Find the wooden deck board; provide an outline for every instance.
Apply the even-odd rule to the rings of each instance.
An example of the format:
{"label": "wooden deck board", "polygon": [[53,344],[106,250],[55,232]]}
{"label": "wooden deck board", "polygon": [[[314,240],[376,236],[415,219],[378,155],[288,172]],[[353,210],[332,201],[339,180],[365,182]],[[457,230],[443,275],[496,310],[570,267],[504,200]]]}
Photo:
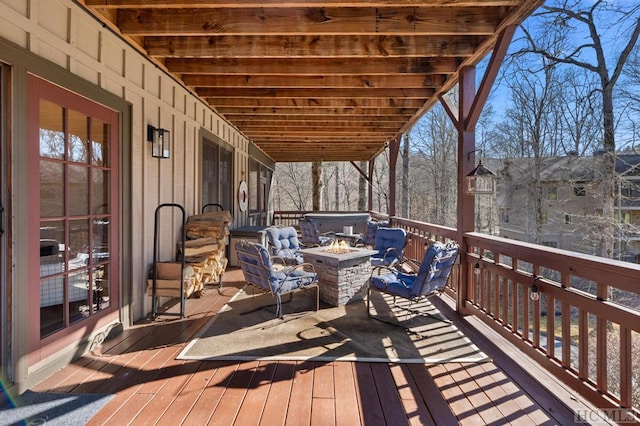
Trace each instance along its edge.
{"label": "wooden deck board", "polygon": [[303,424],[307,424],[311,416],[311,411],[313,403],[313,395],[314,375],[309,363],[305,363],[299,362],[297,365],[291,392],[292,397],[289,402],[289,408],[285,424],[288,426],[295,426]]}
{"label": "wooden deck board", "polygon": [[275,373],[276,365],[270,362],[260,362],[254,370],[254,373],[248,386],[248,391],[237,415],[236,424],[241,425],[255,425],[259,423],[264,409],[266,398],[270,389],[270,384]]}
{"label": "wooden deck board", "polygon": [[291,392],[293,382],[296,375],[296,362],[278,362],[276,366],[274,377],[267,399],[264,412],[260,424],[266,426],[285,424],[288,410],[288,405],[290,400],[296,397]]}
{"label": "wooden deck board", "polygon": [[435,422],[430,413],[425,402],[421,397],[419,389],[412,376],[407,364],[391,365],[391,373],[403,405],[410,425],[435,425]]}
{"label": "wooden deck board", "polygon": [[340,414],[336,417],[336,424],[339,426],[350,426],[357,425],[362,423],[360,415],[357,392],[352,363],[339,362],[334,364],[335,400],[336,412]]}
{"label": "wooden deck board", "polygon": [[509,374],[496,362],[471,363],[417,364],[287,361],[184,361],[175,359],[184,346],[243,285],[240,270],[230,270],[225,275],[225,286],[220,290],[210,287],[202,298],[187,300],[187,318],[159,316],[155,321],[145,320],[121,333],[67,367],[51,375],[31,390],[41,391],[113,394],[114,398],[91,420],[90,425],[121,424],[196,425],[213,424],[312,425],[401,424],[442,425],[491,423],[534,424],[557,423],[572,417],[573,413],[532,380],[525,380],[526,372]]}
{"label": "wooden deck board", "polygon": [[214,412],[219,404],[228,383],[239,365],[238,363],[226,362],[219,363],[207,362],[205,368],[210,368],[214,371],[212,376],[202,393],[198,397],[184,421],[183,424],[204,425],[208,423]]}

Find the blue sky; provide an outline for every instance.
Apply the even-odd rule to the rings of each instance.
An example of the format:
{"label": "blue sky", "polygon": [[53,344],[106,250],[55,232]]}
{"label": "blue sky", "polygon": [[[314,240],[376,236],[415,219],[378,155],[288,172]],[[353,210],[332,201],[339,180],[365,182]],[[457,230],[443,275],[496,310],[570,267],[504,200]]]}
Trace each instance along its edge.
{"label": "blue sky", "polygon": [[[610,2],[628,10],[635,8],[632,18],[619,22],[620,16],[609,13],[598,14],[598,32],[603,41],[610,76],[620,51],[629,39],[630,29],[640,15],[640,8],[635,1],[625,0],[626,1]],[[640,145],[640,138],[638,134],[640,130],[640,118],[635,114],[628,114],[617,105],[617,111],[620,123],[617,128],[617,146],[622,147],[626,145],[631,145],[635,141]],[[504,115],[510,103],[509,91],[503,81],[498,80],[495,84],[489,101],[494,111],[494,119],[497,120]],[[576,25],[575,30],[572,34],[572,43],[574,47],[591,41],[585,25]],[[523,39],[524,34],[521,28],[517,29],[508,52],[514,52],[521,48],[526,43]],[[587,62],[595,63],[595,54],[593,49],[584,49],[581,59]],[[533,32],[537,23],[542,19],[533,15],[523,24]],[[482,78],[488,57],[478,66],[477,74],[478,84]],[[594,2],[579,2],[585,7],[591,6]],[[554,4],[557,2],[547,2],[547,4]],[[622,79],[617,85],[623,84]],[[635,127],[636,133],[632,133]]]}

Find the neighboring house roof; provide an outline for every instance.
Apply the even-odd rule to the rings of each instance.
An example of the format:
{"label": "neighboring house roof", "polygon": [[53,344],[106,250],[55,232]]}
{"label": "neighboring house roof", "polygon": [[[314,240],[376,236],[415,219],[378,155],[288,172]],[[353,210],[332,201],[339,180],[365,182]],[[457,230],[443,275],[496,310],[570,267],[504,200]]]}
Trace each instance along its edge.
{"label": "neighboring house roof", "polygon": [[[567,182],[590,181],[594,179],[598,172],[598,161],[603,158],[599,155],[591,156],[577,156],[572,155],[560,157],[545,157],[541,159],[540,182]],[[493,170],[497,170],[497,174],[503,179],[524,182],[531,180],[533,175],[534,158],[509,158],[504,160],[484,159],[485,165]],[[640,175],[640,154],[619,154],[616,158],[616,164],[615,168],[618,175]]]}

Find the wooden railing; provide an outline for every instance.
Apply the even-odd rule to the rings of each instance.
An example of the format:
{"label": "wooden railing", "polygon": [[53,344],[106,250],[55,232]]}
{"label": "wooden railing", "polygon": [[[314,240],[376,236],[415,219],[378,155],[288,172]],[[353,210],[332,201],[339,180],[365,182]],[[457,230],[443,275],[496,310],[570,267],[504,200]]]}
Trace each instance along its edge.
{"label": "wooden railing", "polygon": [[[463,256],[462,266],[467,268],[469,282],[457,284],[466,286],[467,296],[461,311],[475,315],[545,367],[558,378],[583,395],[598,407],[606,409],[617,420],[638,422],[640,415],[640,265],[587,255],[475,233],[466,233],[464,237],[467,249]],[[408,256],[420,259],[424,249],[423,244],[432,241],[456,240],[455,229],[393,217],[391,225],[405,228],[410,236],[406,251]],[[449,292],[457,293],[455,275]],[[531,296],[533,285],[538,292]]]}
{"label": "wooden railing", "polygon": [[[473,314],[514,344],[524,353],[537,361],[559,379],[580,393],[598,407],[609,410],[618,422],[640,422],[640,265],[531,244],[478,233],[465,233],[462,246],[467,248],[461,258],[461,267],[467,268],[468,282],[460,282],[460,270],[455,271],[448,291],[455,297],[462,288],[466,297],[459,309],[462,313]],[[395,217],[391,217],[391,226],[405,228],[409,236],[405,253],[408,258],[422,259],[426,243],[455,240],[458,236],[456,229]],[[278,224],[285,224],[302,216],[303,212],[277,212]],[[376,212],[372,217],[386,218]]]}
{"label": "wooden railing", "polygon": [[[324,213],[339,214],[362,213],[364,212],[344,211],[274,211],[273,218],[273,226],[297,226],[300,219],[303,218],[306,213]],[[369,213],[372,218],[378,220],[386,220],[388,216],[379,212],[371,211]]]}
{"label": "wooden railing", "polygon": [[305,213],[308,213],[308,211],[275,211],[273,215],[273,221],[272,225],[277,226],[297,226],[299,221],[299,220],[303,218]]}
{"label": "wooden railing", "polygon": [[[638,417],[640,411],[640,265],[504,239],[477,233],[469,233],[465,235],[467,247],[467,266],[479,274],[470,273],[473,282],[469,283],[468,296],[465,308],[508,338],[524,352],[539,362],[563,381],[579,391],[599,407],[633,409]],[[537,297],[531,298],[534,287],[538,290]]]}

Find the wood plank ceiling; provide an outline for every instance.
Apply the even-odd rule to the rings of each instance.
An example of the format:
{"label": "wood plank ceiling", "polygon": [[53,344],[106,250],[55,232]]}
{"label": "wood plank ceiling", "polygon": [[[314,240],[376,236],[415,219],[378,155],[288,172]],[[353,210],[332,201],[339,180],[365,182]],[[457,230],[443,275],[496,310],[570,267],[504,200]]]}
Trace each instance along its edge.
{"label": "wood plank ceiling", "polygon": [[460,67],[477,64],[492,48],[498,35],[506,26],[519,24],[540,4],[541,0],[441,0],[429,1],[407,0],[273,0],[76,0],[202,98],[276,162],[325,161],[367,161],[379,154],[387,144],[408,129],[436,100],[438,94],[449,90],[456,84]]}

